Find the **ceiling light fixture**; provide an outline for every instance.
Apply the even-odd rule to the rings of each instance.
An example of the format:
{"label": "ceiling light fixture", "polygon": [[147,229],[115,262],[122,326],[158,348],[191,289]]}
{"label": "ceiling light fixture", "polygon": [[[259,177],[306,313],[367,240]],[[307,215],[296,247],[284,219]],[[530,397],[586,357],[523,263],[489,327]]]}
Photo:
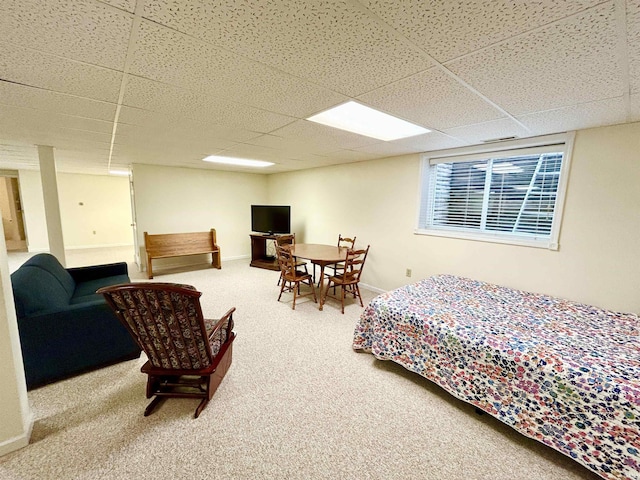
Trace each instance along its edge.
{"label": "ceiling light fixture", "polygon": [[123,176],[129,176],[131,172],[128,170],[122,170],[112,169],[108,171],[110,175]]}
{"label": "ceiling light fixture", "polygon": [[261,168],[271,166],[275,163],[265,161],[221,156],[212,155],[204,158],[203,161],[214,163],[233,165],[239,166],[254,167]]}
{"label": "ceiling light fixture", "polygon": [[385,141],[390,141],[422,134],[430,132],[430,130],[355,102],[350,101],[343,104],[307,118],[310,121]]}

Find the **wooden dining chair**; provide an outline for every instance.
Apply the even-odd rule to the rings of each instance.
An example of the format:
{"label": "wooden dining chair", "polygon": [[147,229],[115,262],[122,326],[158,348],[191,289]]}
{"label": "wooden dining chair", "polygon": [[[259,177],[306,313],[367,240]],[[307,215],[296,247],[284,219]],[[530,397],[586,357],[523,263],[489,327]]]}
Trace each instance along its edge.
{"label": "wooden dining chair", "polygon": [[[355,245],[356,236],[350,237],[343,237],[340,233],[337,244],[338,247],[344,247],[349,250],[353,250]],[[326,278],[333,276],[339,275],[343,271],[344,267],[344,262],[338,262],[338,263],[330,265],[326,267],[329,271],[325,274]],[[320,279],[318,285],[319,287],[324,279]],[[315,264],[314,266],[314,274],[315,272]],[[334,288],[334,294],[335,292],[335,286]]]}
{"label": "wooden dining chair", "polygon": [[[280,301],[283,292],[293,292],[293,304],[292,309],[295,310],[296,300],[299,297],[313,295],[314,300],[317,304],[317,299],[312,275],[306,272],[301,271],[297,269],[295,259],[290,250],[285,247],[276,246],[278,262],[281,270],[281,287],[278,301]],[[309,285],[311,290],[309,293],[301,294],[300,284]]]}
{"label": "wooden dining chair", "polygon": [[341,294],[340,298],[342,311],[344,315],[344,303],[346,294],[351,293],[353,297],[359,299],[361,307],[363,306],[362,297],[359,288],[359,283],[361,275],[368,253],[370,246],[365,249],[348,251],[347,257],[344,263],[344,268],[336,275],[329,277],[328,283],[320,302],[320,309],[322,309],[327,297],[334,298],[338,298],[328,294],[331,287],[340,287]]}
{"label": "wooden dining chair", "polygon": [[[275,240],[276,246],[288,248],[295,244],[295,233],[289,234],[278,235]],[[303,260],[295,258],[296,268],[303,267],[306,273],[308,273],[307,262]],[[281,273],[277,285],[280,285],[282,278],[282,272]]]}

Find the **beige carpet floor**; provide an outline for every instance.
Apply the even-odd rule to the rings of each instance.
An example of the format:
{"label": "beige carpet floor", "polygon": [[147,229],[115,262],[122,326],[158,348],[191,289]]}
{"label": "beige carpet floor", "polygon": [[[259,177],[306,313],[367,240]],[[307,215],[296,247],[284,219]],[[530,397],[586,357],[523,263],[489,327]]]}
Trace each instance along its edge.
{"label": "beige carpet floor", "polygon": [[[572,460],[520,434],[488,415],[477,416],[472,407],[453,398],[434,384],[391,363],[378,361],[370,355],[351,350],[352,331],[362,309],[351,301],[342,316],[337,303],[328,303],[322,313],[308,296],[292,311],[289,300],[278,302],[277,272],[248,267],[248,260],[224,261],[222,270],[202,268],[156,276],[155,281],[189,283],[203,291],[202,304],[205,315],[214,319],[232,306],[237,307],[233,365],[210,404],[197,420],[192,417],[198,400],[169,398],[150,417],[142,417],[145,406],[145,376],[139,372],[143,358],[95,371],[28,392],[35,418],[31,443],[27,447],[0,458],[0,479],[285,479],[529,479],[542,480],[599,478]],[[130,267],[131,278],[143,280],[143,276]],[[368,302],[375,294],[363,291]]]}

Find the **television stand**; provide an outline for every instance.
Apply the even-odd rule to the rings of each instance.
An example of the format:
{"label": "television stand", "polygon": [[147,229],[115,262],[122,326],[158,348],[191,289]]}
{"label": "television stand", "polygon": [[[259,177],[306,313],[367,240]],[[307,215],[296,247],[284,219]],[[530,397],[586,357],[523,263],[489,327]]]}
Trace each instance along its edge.
{"label": "television stand", "polygon": [[250,234],[251,242],[251,261],[250,266],[272,270],[280,270],[276,257],[267,254],[267,241],[271,240],[275,242],[277,235],[265,234]]}

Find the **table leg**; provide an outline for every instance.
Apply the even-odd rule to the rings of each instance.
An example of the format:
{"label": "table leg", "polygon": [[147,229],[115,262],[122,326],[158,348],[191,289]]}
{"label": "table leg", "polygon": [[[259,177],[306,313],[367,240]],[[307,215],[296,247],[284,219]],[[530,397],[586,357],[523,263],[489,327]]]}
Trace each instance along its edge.
{"label": "table leg", "polygon": [[322,292],[324,273],[324,269],[325,265],[324,262],[320,264],[320,278],[318,282],[318,284],[320,299],[319,304],[320,302],[319,309],[321,312],[323,309]]}

